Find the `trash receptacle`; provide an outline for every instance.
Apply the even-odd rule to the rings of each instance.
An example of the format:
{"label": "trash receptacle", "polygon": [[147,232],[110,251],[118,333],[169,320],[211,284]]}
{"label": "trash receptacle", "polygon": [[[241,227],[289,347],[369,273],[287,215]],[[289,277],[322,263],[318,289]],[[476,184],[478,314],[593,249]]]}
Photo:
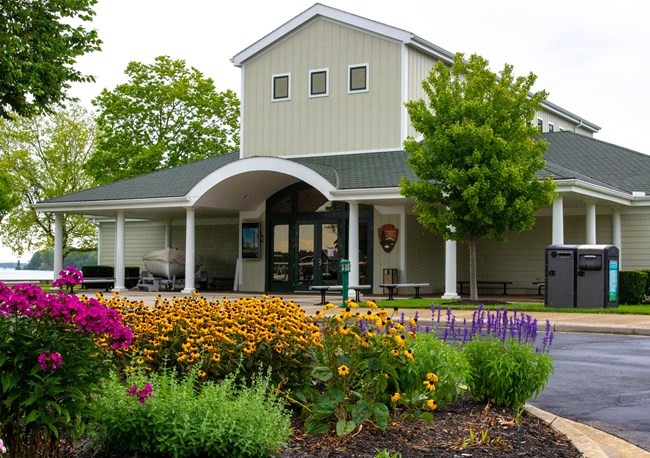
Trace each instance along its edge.
{"label": "trash receptacle", "polygon": [[556,307],[571,308],[575,307],[576,289],[576,266],[577,252],[579,245],[552,245],[546,248],[545,269],[545,306],[550,307]]}
{"label": "trash receptacle", "polygon": [[576,308],[605,308],[618,306],[618,277],[619,251],[617,247],[612,245],[579,245],[577,252],[576,291]]}

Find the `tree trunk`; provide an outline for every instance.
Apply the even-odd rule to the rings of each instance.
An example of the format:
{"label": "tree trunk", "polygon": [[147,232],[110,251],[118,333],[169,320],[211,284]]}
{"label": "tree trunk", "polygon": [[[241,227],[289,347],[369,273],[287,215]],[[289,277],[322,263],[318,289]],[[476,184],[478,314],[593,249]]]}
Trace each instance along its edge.
{"label": "tree trunk", "polygon": [[476,273],[477,269],[476,258],[476,240],[469,240],[469,256],[470,284],[470,300],[476,301],[478,300],[477,277]]}

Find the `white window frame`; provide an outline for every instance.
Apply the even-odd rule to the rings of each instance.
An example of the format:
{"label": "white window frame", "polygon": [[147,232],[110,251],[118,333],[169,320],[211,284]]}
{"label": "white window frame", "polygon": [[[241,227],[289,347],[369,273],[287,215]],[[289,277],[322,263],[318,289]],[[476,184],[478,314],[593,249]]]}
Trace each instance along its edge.
{"label": "white window frame", "polygon": [[[330,84],[329,73],[329,68],[322,68],[318,69],[309,70],[308,77],[308,97],[313,98],[324,97],[329,96],[329,88]],[[312,75],[315,73],[325,73],[325,93],[313,94],[312,91]]]}
{"label": "white window frame", "polygon": [[[369,63],[363,63],[361,64],[356,64],[348,65],[347,74],[347,88],[349,94],[369,92],[369,83],[370,79],[369,68]],[[354,90],[351,89],[351,70],[354,68],[358,68],[361,67],[366,67],[366,86],[364,89]]]}
{"label": "white window frame", "polygon": [[555,128],[554,123],[549,122],[548,125],[548,131],[550,132],[554,132],[555,130]]}
{"label": "white window frame", "polygon": [[[271,80],[271,100],[274,102],[280,102],[287,101],[291,100],[291,73],[279,73],[277,74],[273,74]],[[284,97],[276,98],[275,95],[275,82],[276,78],[280,78],[283,77],[288,77],[288,85],[287,92],[288,96]]]}
{"label": "white window frame", "polygon": [[541,128],[540,129],[540,132],[543,132],[544,130],[543,123],[543,119],[541,118],[537,118],[537,127]]}

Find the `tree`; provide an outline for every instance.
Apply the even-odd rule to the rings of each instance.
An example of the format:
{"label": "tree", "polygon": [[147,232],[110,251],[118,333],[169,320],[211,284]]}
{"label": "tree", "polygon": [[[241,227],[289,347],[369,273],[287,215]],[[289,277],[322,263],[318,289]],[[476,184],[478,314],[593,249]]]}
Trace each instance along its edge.
{"label": "tree", "polygon": [[[0,227],[0,234],[3,244],[19,255],[27,251],[54,247],[54,215],[37,212],[32,206],[36,202],[91,187],[94,183],[83,170],[83,166],[95,144],[96,128],[93,118],[80,106],[73,106],[47,116],[43,115],[30,118],[15,117],[8,120],[0,120],[0,167],[11,179],[13,187],[20,203],[7,214]],[[63,256],[73,251],[95,250],[96,245],[96,228],[81,215],[63,215]]]}
{"label": "tree", "polygon": [[94,81],[93,77],[84,75],[73,68],[77,58],[82,55],[100,49],[100,41],[95,30],[86,30],[81,22],[91,21],[95,13],[92,8],[97,0],[0,0],[0,76],[0,118],[7,118],[10,112],[23,116],[32,116],[43,110],[49,110],[51,105],[66,100],[66,91],[70,86],[70,82]]}
{"label": "tree", "polygon": [[216,92],[213,81],[194,68],[188,69],[184,60],[173,60],[166,56],[161,56],[151,65],[135,62],[129,63],[125,72],[129,78],[129,83],[119,85],[112,91],[104,90],[93,102],[99,111],[98,122],[101,134],[98,146],[88,163],[87,169],[98,183],[107,183],[233,151],[238,148],[239,101],[234,91]]}
{"label": "tree", "polygon": [[526,231],[534,225],[534,212],[555,200],[555,182],[550,178],[538,180],[535,173],[545,166],[543,158],[548,143],[533,138],[540,131],[530,123],[547,95],[545,91],[530,93],[537,76],[531,73],[526,77],[514,77],[512,66],[506,64],[498,76],[488,69],[488,61],[475,54],[465,61],[463,54],[456,54],[450,69],[439,60],[422,84],[429,103],[421,99],[405,104],[413,126],[423,137],[421,143],[409,137],[404,146],[409,155],[408,161],[419,180],[402,179],[402,195],[416,199],[414,210],[424,227],[448,240],[467,242],[469,247],[471,299],[478,299],[476,280],[476,241],[482,238],[505,241],[505,233]]}

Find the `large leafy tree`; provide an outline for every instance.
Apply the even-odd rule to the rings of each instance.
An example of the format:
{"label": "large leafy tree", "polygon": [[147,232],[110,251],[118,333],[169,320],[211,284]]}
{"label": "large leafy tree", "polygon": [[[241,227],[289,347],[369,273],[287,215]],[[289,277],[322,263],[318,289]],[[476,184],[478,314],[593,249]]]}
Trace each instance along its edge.
{"label": "large leafy tree", "polygon": [[0,0],[0,118],[7,118],[10,112],[23,116],[31,116],[65,99],[70,82],[94,81],[93,77],[84,75],[73,68],[77,58],[82,55],[100,49],[100,41],[95,30],[84,29],[84,23],[92,20],[95,13],[92,8],[97,0]]}
{"label": "large leafy tree", "polygon": [[[13,188],[19,202],[4,218],[0,227],[0,238],[5,246],[11,248],[18,256],[27,251],[52,248],[54,244],[54,215],[38,212],[33,208],[33,203],[87,188],[93,185],[92,179],[84,172],[83,166],[96,142],[96,126],[93,118],[80,106],[72,106],[47,115],[41,115],[30,118],[17,117],[7,120],[0,119],[0,168],[10,177]],[[65,256],[72,251],[84,251],[96,249],[96,228],[81,215],[63,215],[63,251]]]}
{"label": "large leafy tree", "polygon": [[450,67],[438,61],[422,85],[429,102],[420,99],[406,104],[413,128],[422,135],[422,141],[408,137],[404,146],[409,155],[408,161],[419,180],[402,179],[402,195],[416,199],[414,210],[423,226],[448,240],[467,242],[469,247],[471,298],[478,299],[476,280],[476,241],[483,238],[504,241],[506,232],[518,232],[530,229],[535,224],[534,212],[551,203],[555,197],[555,182],[550,178],[542,180],[536,178],[536,172],[545,166],[543,157],[548,144],[533,138],[540,131],[530,123],[547,95],[545,91],[530,92],[537,76],[514,77],[512,66],[506,65],[498,75],[488,69],[488,60],[473,54],[467,61],[462,54],[456,54]]}
{"label": "large leafy tree", "polygon": [[87,165],[87,169],[99,183],[107,183],[233,151],[238,147],[239,100],[233,91],[217,92],[212,79],[204,77],[196,68],[187,68],[184,60],[173,60],[166,56],[159,56],[152,65],[135,62],[129,63],[125,72],[129,79],[128,83],[119,85],[111,91],[105,89],[93,102],[99,111],[98,122],[101,134],[98,146]]}

